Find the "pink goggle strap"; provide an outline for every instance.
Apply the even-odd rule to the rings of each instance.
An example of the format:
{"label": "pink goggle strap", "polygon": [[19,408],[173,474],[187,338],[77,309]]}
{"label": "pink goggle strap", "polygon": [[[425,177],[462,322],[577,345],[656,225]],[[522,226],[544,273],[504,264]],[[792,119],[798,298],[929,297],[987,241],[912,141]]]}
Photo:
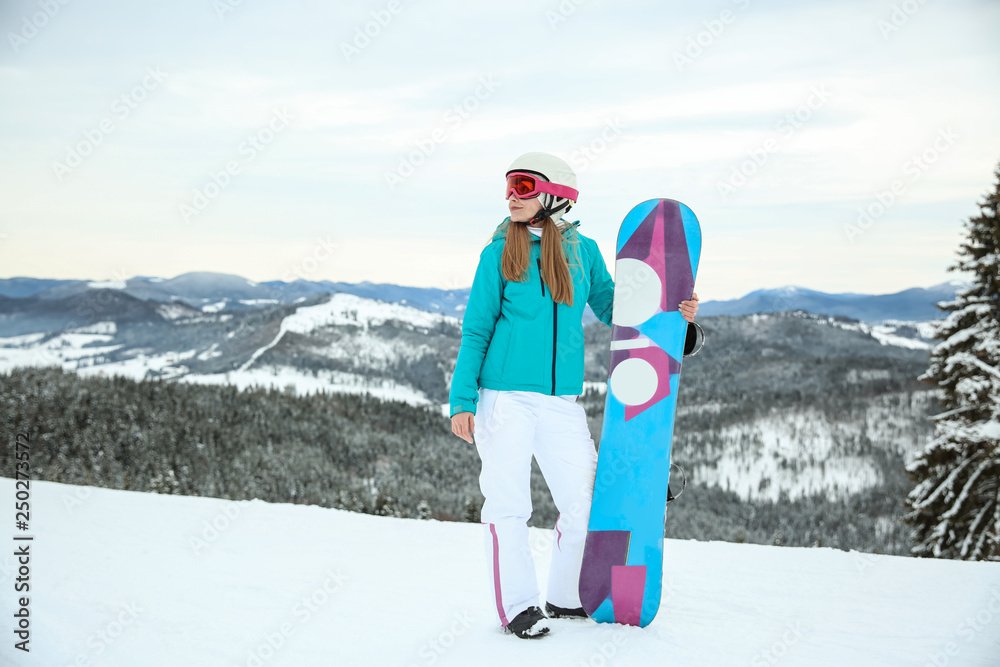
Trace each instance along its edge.
{"label": "pink goggle strap", "polygon": [[529,198],[538,196],[538,193],[545,193],[577,202],[579,195],[578,190],[569,187],[539,179],[537,175],[524,172],[512,172],[507,176],[520,175],[529,176],[535,180],[535,189],[528,195],[519,195],[512,187],[508,188],[507,195],[508,199],[512,193],[520,198]]}

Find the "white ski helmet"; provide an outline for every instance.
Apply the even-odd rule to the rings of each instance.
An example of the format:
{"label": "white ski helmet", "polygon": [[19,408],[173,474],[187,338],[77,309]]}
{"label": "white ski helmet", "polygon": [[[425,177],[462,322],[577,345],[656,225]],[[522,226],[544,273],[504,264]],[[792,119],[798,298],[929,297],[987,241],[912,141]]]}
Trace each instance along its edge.
{"label": "white ski helmet", "polygon": [[538,197],[543,208],[534,219],[543,219],[547,216],[551,216],[554,222],[558,220],[578,201],[577,181],[576,175],[568,163],[554,155],[542,152],[529,152],[518,157],[510,166],[507,172],[508,178],[512,172],[524,172],[539,176],[545,181],[561,186],[560,191],[563,196],[543,192]]}

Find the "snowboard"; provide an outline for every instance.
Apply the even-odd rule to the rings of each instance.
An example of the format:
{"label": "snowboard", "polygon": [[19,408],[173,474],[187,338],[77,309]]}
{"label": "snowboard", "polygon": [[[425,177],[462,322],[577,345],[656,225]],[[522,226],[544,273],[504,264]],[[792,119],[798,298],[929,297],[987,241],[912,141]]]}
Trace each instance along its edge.
{"label": "snowboard", "polygon": [[613,622],[644,627],[652,621],[660,604],[665,514],[670,465],[671,443],[687,325],[678,309],[681,301],[691,299],[701,251],[701,229],[695,214],[683,203],[669,199],[650,199],[635,206],[624,219],[617,238],[611,344],[606,399],[593,498],[579,584],[581,603],[590,617],[599,622]]}

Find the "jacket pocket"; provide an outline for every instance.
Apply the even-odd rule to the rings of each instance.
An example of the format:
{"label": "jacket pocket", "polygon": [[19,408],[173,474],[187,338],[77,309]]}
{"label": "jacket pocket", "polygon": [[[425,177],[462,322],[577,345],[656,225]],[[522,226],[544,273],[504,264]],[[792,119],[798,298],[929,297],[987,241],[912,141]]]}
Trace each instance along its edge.
{"label": "jacket pocket", "polygon": [[494,332],[487,349],[480,375],[480,379],[485,377],[498,382],[503,378],[504,358],[508,350],[511,335],[510,322],[502,317],[497,323]]}
{"label": "jacket pocket", "polygon": [[540,281],[533,280],[529,277],[525,282],[509,281],[506,286],[504,292],[505,310],[510,313],[513,319],[534,319],[540,316],[542,305],[547,299],[541,295],[541,286]]}

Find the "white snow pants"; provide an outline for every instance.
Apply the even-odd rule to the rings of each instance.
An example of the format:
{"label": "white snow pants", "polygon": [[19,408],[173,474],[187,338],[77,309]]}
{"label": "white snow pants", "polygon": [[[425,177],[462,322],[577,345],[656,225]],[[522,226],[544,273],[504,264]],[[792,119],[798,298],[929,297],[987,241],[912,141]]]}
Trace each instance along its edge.
{"label": "white snow pants", "polygon": [[532,511],[530,488],[531,460],[534,456],[549,488],[559,514],[556,520],[546,600],[554,605],[566,608],[581,607],[578,588],[597,464],[597,454],[583,408],[573,395],[555,396],[529,391],[503,391],[481,388],[474,425],[474,439],[482,464],[480,486],[485,499],[481,514],[484,531],[489,586],[493,594],[491,605],[500,624],[504,626],[519,613],[531,606],[541,606],[533,559],[529,545],[527,521]]}

